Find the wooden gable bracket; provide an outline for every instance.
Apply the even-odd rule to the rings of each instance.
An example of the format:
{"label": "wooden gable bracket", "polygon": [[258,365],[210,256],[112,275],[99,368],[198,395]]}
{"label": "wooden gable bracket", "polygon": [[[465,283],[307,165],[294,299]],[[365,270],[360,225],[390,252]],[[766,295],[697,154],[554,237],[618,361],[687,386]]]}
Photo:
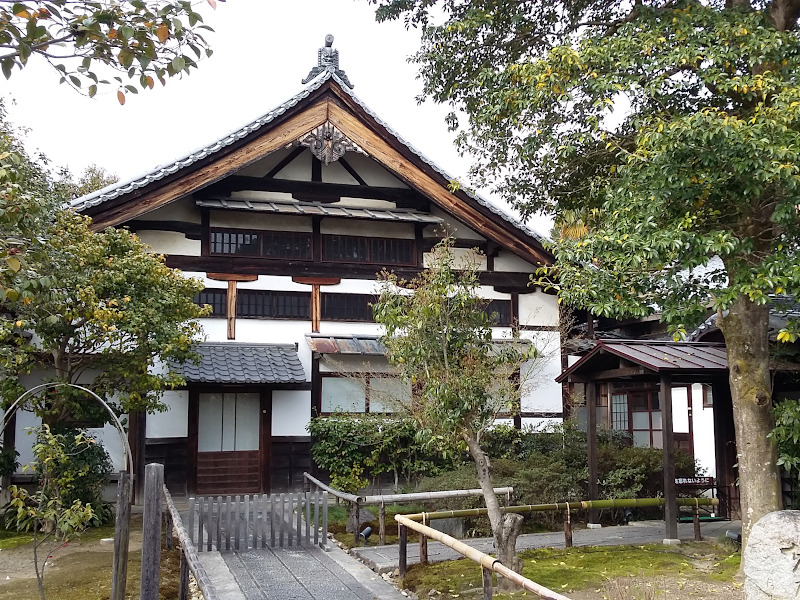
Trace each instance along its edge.
{"label": "wooden gable bracket", "polygon": [[311,301],[311,320],[313,333],[319,333],[320,329],[321,315],[321,286],[328,285],[336,285],[341,282],[341,278],[325,277],[292,277],[293,283],[303,284],[312,286]]}
{"label": "wooden gable bracket", "polygon": [[226,315],[227,313],[227,338],[231,340],[235,339],[235,328],[237,300],[237,282],[252,282],[258,279],[257,275],[226,274],[222,273],[207,273],[207,278],[218,281],[227,281],[228,285]]}

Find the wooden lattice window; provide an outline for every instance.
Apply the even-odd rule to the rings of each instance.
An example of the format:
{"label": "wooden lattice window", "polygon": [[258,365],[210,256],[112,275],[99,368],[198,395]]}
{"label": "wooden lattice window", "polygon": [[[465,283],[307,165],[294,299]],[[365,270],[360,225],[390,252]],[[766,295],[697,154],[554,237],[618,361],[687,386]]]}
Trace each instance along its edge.
{"label": "wooden lattice window", "polygon": [[349,294],[323,294],[321,298],[321,319],[326,320],[340,321],[373,322],[373,317],[371,303],[376,302],[376,297],[371,295]]}
{"label": "wooden lattice window", "polygon": [[226,305],[227,301],[227,290],[221,289],[207,289],[194,296],[194,302],[201,306],[208,304],[212,307],[211,317],[225,317],[227,309]]}
{"label": "wooden lattice window", "polygon": [[326,235],[322,235],[322,260],[332,262],[349,262],[386,265],[414,265],[414,241],[407,239],[379,238],[339,235]]}
{"label": "wooden lattice window", "polygon": [[310,307],[311,297],[310,293],[302,292],[274,291],[248,290],[239,290],[237,296],[237,316],[243,318],[261,318],[306,320],[310,318]]}
{"label": "wooden lattice window", "polygon": [[511,304],[511,300],[491,300],[486,307],[486,312],[492,319],[492,324],[499,326],[510,326],[513,318]]}
{"label": "wooden lattice window", "polygon": [[260,252],[260,238],[258,233],[254,232],[232,231],[211,231],[211,254],[229,254],[245,256],[259,256]]}

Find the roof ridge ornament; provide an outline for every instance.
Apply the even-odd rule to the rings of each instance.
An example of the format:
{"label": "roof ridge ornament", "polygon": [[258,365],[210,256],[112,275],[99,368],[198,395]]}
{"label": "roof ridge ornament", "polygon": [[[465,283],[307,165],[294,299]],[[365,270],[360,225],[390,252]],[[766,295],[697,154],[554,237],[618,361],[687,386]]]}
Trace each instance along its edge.
{"label": "roof ridge ornament", "polygon": [[307,84],[322,72],[329,71],[339,77],[351,90],[353,86],[344,71],[339,68],[339,51],[332,48],[334,38],[332,34],[325,35],[325,46],[318,50],[318,65],[312,68],[307,77],[300,82],[303,84]]}

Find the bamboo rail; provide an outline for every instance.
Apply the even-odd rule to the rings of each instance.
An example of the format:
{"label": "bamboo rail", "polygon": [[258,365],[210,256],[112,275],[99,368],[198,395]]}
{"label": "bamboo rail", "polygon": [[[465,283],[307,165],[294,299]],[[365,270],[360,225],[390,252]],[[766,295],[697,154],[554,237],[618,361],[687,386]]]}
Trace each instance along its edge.
{"label": "bamboo rail", "polygon": [[432,528],[421,524],[402,515],[396,515],[395,519],[401,527],[411,529],[422,535],[432,538],[455,550],[464,556],[481,565],[484,571],[484,597],[491,597],[491,577],[486,577],[486,570],[495,572],[518,585],[524,589],[535,593],[545,600],[570,600],[569,598],[551,590],[517,573],[504,565],[496,558],[482,552],[450,536]]}
{"label": "bamboo rail", "polygon": [[[379,505],[379,533],[381,546],[385,544],[386,535],[385,518],[385,507],[387,503],[404,502],[414,502],[453,498],[460,498],[483,495],[483,491],[479,489],[455,490],[398,494],[360,496],[345,493],[330,487],[306,472],[303,477],[311,483],[339,498],[352,504],[352,511],[355,518],[354,523],[358,522],[358,515],[361,506]],[[510,501],[513,487],[494,488],[494,494],[505,496],[507,505]],[[358,544],[358,531],[354,531],[354,544]],[[420,537],[420,543],[424,545],[424,537]]]}
{"label": "bamboo rail", "polygon": [[[163,485],[163,492],[172,524],[177,532],[181,547],[181,575],[179,600],[185,600],[188,592],[188,571],[192,572],[205,600],[220,600],[210,579],[200,561],[191,539],[182,522],[180,515],[175,506],[166,485]],[[171,540],[171,529],[167,533],[167,538]]]}
{"label": "bamboo rail", "polygon": [[[664,506],[665,498],[644,498],[638,499],[603,500],[531,505],[519,505],[500,508],[503,513],[527,514],[526,513],[556,510],[580,510],[638,507],[657,507]],[[487,508],[478,508],[447,511],[439,511],[431,513],[419,513],[403,515],[406,519],[417,521],[450,518],[483,516],[487,514]],[[693,507],[719,505],[719,500],[715,498],[679,498],[675,500],[677,506],[688,506]]]}

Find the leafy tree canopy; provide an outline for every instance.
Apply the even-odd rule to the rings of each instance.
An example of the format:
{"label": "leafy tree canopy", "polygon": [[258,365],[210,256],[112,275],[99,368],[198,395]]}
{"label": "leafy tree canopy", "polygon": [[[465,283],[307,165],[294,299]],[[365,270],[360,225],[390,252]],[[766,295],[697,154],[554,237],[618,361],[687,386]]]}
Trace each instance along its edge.
{"label": "leafy tree canopy", "polygon": [[[772,427],[768,340],[770,304],[776,295],[800,295],[800,269],[797,261],[800,194],[800,40],[797,29],[800,4],[794,0],[636,0],[627,2],[592,0],[542,2],[482,0],[447,0],[435,3],[431,0],[376,0],[379,19],[405,17],[408,24],[423,27],[422,47],[414,59],[420,66],[425,95],[464,111],[463,123],[454,112],[449,124],[459,131],[458,144],[479,158],[472,172],[527,214],[543,209],[565,224],[576,222],[568,211],[577,211],[586,228],[562,237],[555,249],[558,262],[544,274],[556,277],[562,301],[610,317],[642,316],[658,311],[679,336],[715,308],[726,341],[737,438],[745,538],[754,520],[781,505],[777,471],[763,467],[778,460],[773,444],[746,444],[744,440],[765,439]],[[798,334],[791,324],[779,335],[783,341],[795,340]]]}
{"label": "leafy tree canopy", "polygon": [[[164,256],[155,254],[128,230],[109,228],[102,232],[90,231],[90,219],[68,211],[59,211],[55,220],[45,234],[49,242],[49,251],[38,255],[33,267],[47,286],[32,299],[26,296],[5,305],[15,319],[7,332],[19,345],[14,358],[25,357],[18,370],[39,366],[54,368],[53,380],[74,383],[86,383],[98,394],[116,400],[121,411],[157,409],[160,392],[183,382],[179,375],[168,367],[173,362],[182,362],[195,356],[191,349],[200,330],[195,319],[206,312],[193,302],[193,296],[202,289],[202,284],[164,265]],[[83,414],[85,399],[72,391],[59,391],[57,396],[43,398],[47,404],[38,408],[57,420],[67,416],[77,417]],[[31,331],[36,336],[29,344],[18,334]],[[9,384],[14,381],[13,372],[9,376]]]}
{"label": "leafy tree canopy", "polygon": [[[126,93],[138,94],[138,89],[153,88],[155,79],[164,85],[167,78],[190,72],[200,58],[211,55],[211,50],[203,36],[211,28],[206,26],[190,0],[110,0],[90,1],[86,0],[12,1],[4,0],[0,5],[0,68],[7,80],[16,70],[24,68],[32,56],[39,56],[48,62],[60,76],[60,81],[94,96],[102,84],[116,85],[119,102],[124,104]],[[120,73],[109,80],[104,78],[106,71]],[[207,0],[212,7],[216,6],[215,0]]]}

